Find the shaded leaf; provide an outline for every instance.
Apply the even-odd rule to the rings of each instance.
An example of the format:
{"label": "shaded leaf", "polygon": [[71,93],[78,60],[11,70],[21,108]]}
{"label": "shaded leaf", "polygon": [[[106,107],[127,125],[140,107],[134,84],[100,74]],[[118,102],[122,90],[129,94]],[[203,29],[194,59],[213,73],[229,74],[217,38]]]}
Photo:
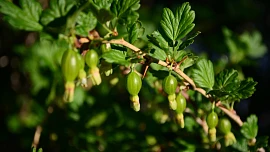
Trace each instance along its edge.
{"label": "shaded leaf", "polygon": [[235,89],[235,87],[238,87],[239,86],[238,73],[236,70],[230,69],[231,70],[226,69],[222,71],[215,77],[215,83],[214,87],[215,89],[219,89],[223,91],[227,91],[229,92]]}
{"label": "shaded leaf", "polygon": [[158,47],[152,44],[149,44],[149,47],[152,48],[149,53],[148,55],[157,59],[162,60],[166,60],[167,55],[166,54],[165,52]]}
{"label": "shaded leaf", "polygon": [[138,10],[140,6],[139,1],[140,0],[113,0],[111,7],[111,11],[116,15],[116,17],[120,18],[123,15],[129,11],[127,10],[134,10],[132,11]]}
{"label": "shaded leaf", "polygon": [[46,25],[48,24],[54,20],[58,18],[66,16],[71,9],[75,6],[76,2],[75,4],[76,1],[72,0],[50,0],[49,7],[49,8],[42,12],[41,24]]}
{"label": "shaded leaf", "polygon": [[268,142],[269,137],[267,136],[261,136],[256,138],[256,143],[255,148],[257,149],[263,147],[269,147]]}
{"label": "shaded leaf", "polygon": [[242,81],[239,80],[237,71],[232,69],[230,70],[224,69],[226,70],[221,71],[215,78],[215,82],[214,89],[208,92],[208,93],[222,101],[232,102],[236,101],[240,101],[241,99],[245,99],[251,96],[255,91],[255,86],[257,83],[258,82],[254,82],[253,79],[249,78]]}
{"label": "shaded leaf", "polygon": [[76,21],[77,23],[76,28],[75,26],[76,34],[87,37],[89,33],[89,31],[90,31],[95,28],[97,23],[97,19],[95,18],[91,12],[90,12],[87,14],[86,14],[82,12],[80,12],[79,16],[78,16]]}
{"label": "shaded leaf", "polygon": [[247,78],[249,79],[246,79],[242,81],[241,82],[239,87],[235,90],[237,93],[239,97],[239,98],[244,99],[251,97],[253,93],[254,93],[256,89],[255,88],[255,84],[256,86],[257,82],[254,82],[252,78]]}
{"label": "shaded leaf", "polygon": [[128,23],[126,24],[130,24],[137,20],[139,16],[140,15],[136,12],[135,11],[139,9],[140,5],[139,2],[141,1],[137,0],[113,0],[112,4],[111,5],[111,11],[117,18],[119,20],[123,22],[123,24]]}
{"label": "shaded leaf", "polygon": [[136,21],[136,22],[129,26],[127,30],[129,34],[129,37],[128,38],[130,43],[132,44],[140,37],[144,34],[145,28],[143,27],[141,22],[140,21]]}
{"label": "shaded leaf", "polygon": [[99,22],[102,23],[102,24],[107,22],[108,21],[113,19],[114,17],[113,13],[110,10],[111,5],[112,1],[113,0],[104,0],[102,1],[98,0],[94,0],[92,4],[91,2],[90,8],[93,13],[96,17]]}
{"label": "shaded leaf", "polygon": [[238,141],[231,146],[241,152],[247,152],[249,150],[248,147],[248,143],[246,139],[245,138],[241,138],[236,140]]}
{"label": "shaded leaf", "polygon": [[167,52],[169,47],[168,43],[162,36],[158,31],[154,31],[151,35],[147,35],[147,37],[152,44],[160,48],[161,49],[162,49],[166,52]]}

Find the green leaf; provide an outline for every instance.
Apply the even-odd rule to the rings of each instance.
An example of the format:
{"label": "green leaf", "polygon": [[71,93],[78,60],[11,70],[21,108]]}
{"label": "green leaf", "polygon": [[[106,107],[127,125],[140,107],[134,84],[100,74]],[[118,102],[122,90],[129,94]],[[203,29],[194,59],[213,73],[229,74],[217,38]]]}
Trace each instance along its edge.
{"label": "green leaf", "polygon": [[1,2],[0,0],[0,12],[4,14],[4,20],[6,20],[9,24],[15,28],[24,30],[29,31],[40,31],[43,29],[42,25],[39,24],[39,20],[42,10],[40,3],[34,0],[20,0],[20,4],[21,8],[20,8],[12,3],[12,2],[6,0],[2,0]]}
{"label": "green leaf", "polygon": [[97,21],[97,20],[94,15],[90,12],[87,14],[86,13],[80,12],[79,16],[77,18],[77,24],[75,28],[76,32],[76,34],[87,37],[89,33],[89,31],[90,31],[96,27]]}
{"label": "green leaf", "polygon": [[127,10],[134,10],[132,11],[138,10],[140,6],[139,2],[141,1],[138,0],[113,0],[113,2],[111,6],[111,10],[116,16],[116,17],[120,18],[123,15],[129,11]]}
{"label": "green leaf", "polygon": [[255,88],[255,84],[256,86],[257,82],[254,82],[252,78],[247,78],[249,79],[246,79],[242,81],[241,80],[240,86],[234,91],[236,91],[239,98],[244,99],[251,97],[253,93],[254,93],[256,89]]}
{"label": "green leaf", "polygon": [[240,101],[241,99],[245,99],[251,96],[255,91],[255,86],[257,83],[258,82],[254,82],[252,78],[249,78],[242,81],[239,80],[237,71],[232,69],[230,70],[224,69],[226,70],[221,71],[215,78],[215,82],[214,89],[209,92],[208,93],[222,101],[227,101],[231,102],[236,101]]}
{"label": "green leaf", "polygon": [[123,65],[127,65],[131,63],[127,60],[126,59],[126,54],[127,56],[126,52],[118,50],[112,49],[112,50],[103,54],[102,57],[103,58],[109,63],[115,63]]}
{"label": "green leaf", "polygon": [[166,54],[163,50],[151,43],[149,44],[149,48],[151,48],[151,49],[148,55],[157,59],[162,60],[166,60],[167,55]]}
{"label": "green leaf", "polygon": [[71,0],[50,0],[49,7],[49,8],[42,12],[41,24],[46,25],[58,18],[66,16],[76,3],[75,2],[77,1]]}
{"label": "green leaf", "polygon": [[241,35],[240,36],[239,38],[241,42],[243,42],[246,46],[247,55],[254,58],[258,58],[263,56],[266,52],[267,51],[267,47],[263,44],[262,40],[262,36],[261,35],[258,31],[255,31],[251,33],[246,32]]}
{"label": "green leaf", "polygon": [[219,89],[223,91],[228,91],[228,92],[232,91],[237,87],[239,86],[238,73],[236,70],[230,69],[231,70],[226,69],[222,71],[215,77],[215,83],[214,87],[215,89]]}
{"label": "green leaf", "polygon": [[244,59],[245,55],[244,48],[243,49],[243,44],[242,44],[237,36],[233,34],[234,33],[227,28],[223,28],[222,30],[223,32],[224,37],[225,35],[225,42],[228,48],[229,49],[231,62],[236,64],[237,63]]}
{"label": "green leaf", "polygon": [[135,11],[139,9],[140,5],[140,3],[139,5],[140,0],[113,0],[112,4],[111,5],[111,10],[113,14],[117,17],[117,19],[121,20],[125,23],[130,24],[137,20],[139,16],[140,15],[136,12]]}
{"label": "green leaf", "polygon": [[179,61],[183,60],[183,58],[184,58],[191,55],[192,54],[187,52],[187,51],[181,50],[183,51],[179,51],[175,52],[175,61],[177,62],[181,62]]}
{"label": "green leaf", "polygon": [[100,8],[109,9],[113,0],[93,0],[93,2],[100,10]]}
{"label": "green leaf", "polygon": [[113,19],[114,17],[114,16],[110,10],[111,5],[112,1],[113,0],[102,0],[104,1],[98,0],[94,0],[92,4],[91,2],[90,8],[93,13],[96,17],[101,24],[102,22],[102,24],[107,22],[108,21]]}
{"label": "green leaf", "polygon": [[164,33],[163,37],[166,37],[173,41],[180,39],[184,37],[194,28],[195,24],[191,22],[193,22],[195,18],[195,13],[191,8],[188,2],[184,3],[183,2],[182,6],[177,8],[175,14],[168,8],[165,8],[163,9],[162,18],[160,22],[160,23],[162,30]]}
{"label": "green leaf", "polygon": [[127,30],[129,34],[129,37],[128,38],[130,43],[132,44],[140,37],[144,34],[145,28],[143,27],[141,22],[140,21],[136,21],[136,22],[129,26]]}
{"label": "green leaf", "polygon": [[168,69],[167,68],[156,63],[151,63],[150,66],[153,70],[157,71],[162,70],[164,71]]}
{"label": "green leaf", "polygon": [[212,62],[210,60],[202,59],[201,59],[197,62],[195,70],[194,68],[193,70],[193,74],[192,75],[194,79],[195,84],[200,87],[211,89],[213,88],[215,82],[214,75],[214,71]]}
{"label": "green leaf", "polygon": [[250,115],[247,119],[247,121],[243,123],[242,127],[241,128],[241,132],[244,137],[248,139],[252,139],[256,137],[258,132],[258,127],[257,122],[258,124],[258,119],[256,115]]}
{"label": "green leaf", "polygon": [[245,152],[249,151],[248,147],[248,143],[246,139],[245,138],[241,138],[236,140],[238,141],[231,146],[241,152]]}
{"label": "green leaf", "polygon": [[256,143],[255,148],[257,149],[263,147],[269,147],[268,142],[269,137],[267,136],[261,136],[256,138]]}
{"label": "green leaf", "polygon": [[157,47],[158,47],[166,52],[167,52],[168,48],[169,48],[169,44],[168,43],[162,36],[158,31],[154,31],[151,35],[147,35],[148,38],[151,43]]}
{"label": "green leaf", "polygon": [[20,0],[20,4],[24,12],[27,12],[27,17],[28,15],[29,19],[31,19],[36,22],[39,22],[39,19],[42,12],[42,8],[40,4],[40,3],[35,0]]}
{"label": "green leaf", "polygon": [[195,56],[194,55],[189,53],[187,56],[187,58],[180,64],[180,68],[183,72],[186,68],[190,67],[195,64],[198,58],[199,57]]}

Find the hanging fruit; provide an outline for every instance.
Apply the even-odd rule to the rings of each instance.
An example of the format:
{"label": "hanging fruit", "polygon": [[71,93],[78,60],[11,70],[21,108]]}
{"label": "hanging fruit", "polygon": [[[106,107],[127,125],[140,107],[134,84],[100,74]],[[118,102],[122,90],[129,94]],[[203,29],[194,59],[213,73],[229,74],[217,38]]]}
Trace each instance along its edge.
{"label": "hanging fruit", "polygon": [[78,57],[76,52],[72,50],[68,50],[66,51],[65,51],[62,57],[61,64],[62,72],[66,82],[65,83],[65,88],[64,101],[69,101],[69,102],[73,101],[74,94],[74,90],[75,86],[74,81],[78,75],[80,68],[80,64],[78,60]]}
{"label": "hanging fruit", "polygon": [[127,89],[130,95],[131,104],[132,108],[136,111],[139,111],[140,109],[139,97],[138,94],[142,86],[142,82],[141,78],[137,73],[132,70],[128,75],[127,78]]}
{"label": "hanging fruit", "polygon": [[169,104],[171,109],[176,110],[177,108],[176,96],[175,93],[177,85],[177,79],[173,76],[170,74],[168,76],[164,78],[163,83],[162,82],[163,89],[168,95]]}
{"label": "hanging fruit", "polygon": [[85,56],[85,61],[86,63],[89,67],[89,72],[90,78],[94,86],[95,85],[99,85],[101,82],[102,81],[101,78],[99,71],[99,68],[97,67],[99,62],[99,58],[97,52],[94,50],[92,49],[88,51],[87,52]]}

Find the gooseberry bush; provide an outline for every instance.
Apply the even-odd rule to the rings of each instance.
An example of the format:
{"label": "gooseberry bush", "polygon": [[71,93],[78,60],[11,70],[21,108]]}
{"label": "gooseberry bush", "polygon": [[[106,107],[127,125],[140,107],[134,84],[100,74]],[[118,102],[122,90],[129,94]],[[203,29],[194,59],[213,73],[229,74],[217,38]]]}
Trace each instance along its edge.
{"label": "gooseberry bush", "polygon": [[[140,6],[140,0],[50,0],[47,8],[43,9],[40,3],[35,0],[20,0],[19,7],[8,0],[1,0],[0,5],[0,12],[4,14],[4,20],[15,29],[29,31],[35,34],[36,40],[28,47],[19,46],[15,49],[23,58],[23,71],[30,74],[31,88],[32,99],[38,101],[30,105],[38,104],[39,112],[30,109],[22,122],[27,127],[37,127],[32,146],[37,147],[46,145],[38,142],[48,133],[48,140],[55,141],[62,136],[71,138],[66,142],[77,151],[107,151],[115,149],[119,151],[135,150],[144,151],[207,151],[211,150],[230,151],[267,151],[268,137],[264,136],[257,137],[258,129],[258,118],[254,115],[250,115],[244,123],[234,109],[234,103],[251,97],[255,90],[256,82],[251,78],[240,77],[238,70],[223,68],[216,72],[214,65],[208,58],[194,54],[188,47],[201,32],[194,30],[195,13],[187,1],[173,11],[167,7],[163,9],[159,26],[155,31],[144,37],[145,28],[139,18],[138,10]],[[65,128],[65,133],[59,133],[54,130],[50,130],[50,120],[56,126]],[[227,45],[233,45],[234,41],[227,38]],[[155,130],[147,130],[148,126],[154,126]],[[36,99],[41,93],[43,98],[39,101]],[[60,119],[65,119],[63,127],[58,121],[64,121]],[[49,117],[56,117],[60,120],[54,120]],[[227,36],[232,34],[226,29]],[[44,134],[39,128],[45,128]],[[37,132],[42,136],[36,137]],[[132,108],[127,108],[129,104]],[[62,112],[66,114],[58,114]]]}

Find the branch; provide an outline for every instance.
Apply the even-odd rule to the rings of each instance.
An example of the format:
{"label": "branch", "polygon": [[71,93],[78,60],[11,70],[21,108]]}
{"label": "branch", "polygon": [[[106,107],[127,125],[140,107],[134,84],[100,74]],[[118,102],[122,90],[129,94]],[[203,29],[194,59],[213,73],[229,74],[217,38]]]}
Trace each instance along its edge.
{"label": "branch", "polygon": [[136,52],[140,52],[139,53],[141,52],[142,53],[140,49],[133,45],[129,43],[122,38],[123,39],[115,39],[107,41],[107,40],[101,42],[104,43],[109,43],[116,44],[120,44],[129,48]]}
{"label": "branch", "polygon": [[[194,90],[199,92],[207,98],[210,99],[210,96],[206,94],[206,92],[204,89],[196,87],[196,86],[193,80],[182,71],[177,66],[172,69],[183,78],[192,86]],[[131,49],[135,52],[139,52],[139,54],[142,54],[142,52],[140,49],[124,40],[125,39],[113,39],[115,40],[103,41],[101,42],[104,43],[108,43],[119,44],[127,47]],[[219,108],[230,117],[240,126],[242,126],[243,122],[241,121],[240,117],[229,110],[223,107],[222,106],[220,102],[219,102],[215,105]],[[160,60],[154,59],[152,60],[154,61],[158,64],[165,67],[170,68],[170,64],[169,66],[166,62]],[[142,55],[149,57],[145,54]]]}
{"label": "branch", "polygon": [[231,111],[227,109],[222,106],[221,102],[217,102],[216,105],[218,108],[219,108],[232,119],[240,126],[244,125],[243,124],[242,120],[240,118],[237,114],[235,114]]}

